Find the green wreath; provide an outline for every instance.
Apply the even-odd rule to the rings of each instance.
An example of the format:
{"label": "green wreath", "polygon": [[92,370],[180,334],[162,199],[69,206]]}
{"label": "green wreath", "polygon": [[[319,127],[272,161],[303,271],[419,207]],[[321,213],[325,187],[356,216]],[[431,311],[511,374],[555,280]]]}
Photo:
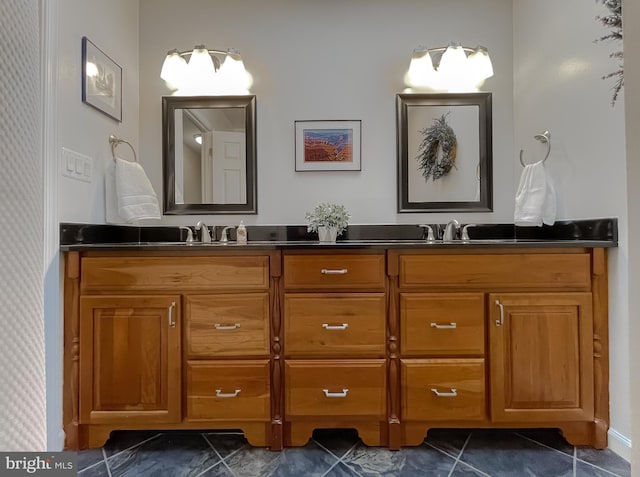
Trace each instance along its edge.
{"label": "green wreath", "polygon": [[448,174],[452,168],[456,168],[455,163],[457,151],[457,139],[453,130],[446,122],[447,113],[436,119],[433,125],[422,130],[420,132],[424,137],[419,145],[417,159],[421,172],[427,182],[431,177],[434,181]]}

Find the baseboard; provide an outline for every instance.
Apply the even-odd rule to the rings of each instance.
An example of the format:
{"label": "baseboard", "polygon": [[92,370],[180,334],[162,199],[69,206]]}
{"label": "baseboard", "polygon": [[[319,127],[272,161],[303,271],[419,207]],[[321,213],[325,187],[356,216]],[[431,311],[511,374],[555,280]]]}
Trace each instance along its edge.
{"label": "baseboard", "polygon": [[631,461],[632,449],[632,443],[630,439],[615,430],[610,428],[608,431],[608,448],[615,453],[629,462]]}

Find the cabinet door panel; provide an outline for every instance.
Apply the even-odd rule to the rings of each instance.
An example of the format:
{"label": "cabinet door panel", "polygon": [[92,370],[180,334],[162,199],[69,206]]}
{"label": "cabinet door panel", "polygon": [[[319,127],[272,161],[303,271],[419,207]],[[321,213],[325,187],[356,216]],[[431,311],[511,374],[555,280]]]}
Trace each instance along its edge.
{"label": "cabinet door panel", "polygon": [[490,295],[492,417],[494,421],[526,420],[580,420],[593,418],[593,323],[590,293],[532,293],[528,294],[500,294]]}
{"label": "cabinet door panel", "polygon": [[82,423],[101,424],[122,422],[137,423],[178,422],[180,418],[181,359],[180,352],[180,296],[137,296],[133,297],[111,296],[81,297],[80,336],[80,418]]}

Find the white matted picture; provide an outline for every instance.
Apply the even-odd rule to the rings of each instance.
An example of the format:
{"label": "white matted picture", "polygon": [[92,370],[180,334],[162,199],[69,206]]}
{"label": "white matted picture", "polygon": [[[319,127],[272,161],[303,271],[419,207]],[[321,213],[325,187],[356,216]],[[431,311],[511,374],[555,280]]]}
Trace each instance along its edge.
{"label": "white matted picture", "polygon": [[295,171],[361,171],[361,120],[310,121],[295,121]]}
{"label": "white matted picture", "polygon": [[82,101],[118,121],[122,121],[122,68],[117,64],[86,37],[82,37]]}

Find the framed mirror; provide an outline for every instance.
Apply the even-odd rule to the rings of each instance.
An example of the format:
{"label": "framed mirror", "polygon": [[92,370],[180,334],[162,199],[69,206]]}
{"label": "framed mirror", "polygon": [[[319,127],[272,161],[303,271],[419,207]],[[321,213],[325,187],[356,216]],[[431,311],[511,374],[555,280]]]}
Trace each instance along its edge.
{"label": "framed mirror", "polygon": [[162,98],[163,104],[163,212],[168,215],[185,214],[257,214],[256,114],[256,95],[241,96],[189,96],[185,97],[167,96]]}
{"label": "framed mirror", "polygon": [[396,101],[398,173],[398,213],[455,211],[462,212],[492,212],[492,124],[491,93],[448,93],[444,94],[397,94]]}

